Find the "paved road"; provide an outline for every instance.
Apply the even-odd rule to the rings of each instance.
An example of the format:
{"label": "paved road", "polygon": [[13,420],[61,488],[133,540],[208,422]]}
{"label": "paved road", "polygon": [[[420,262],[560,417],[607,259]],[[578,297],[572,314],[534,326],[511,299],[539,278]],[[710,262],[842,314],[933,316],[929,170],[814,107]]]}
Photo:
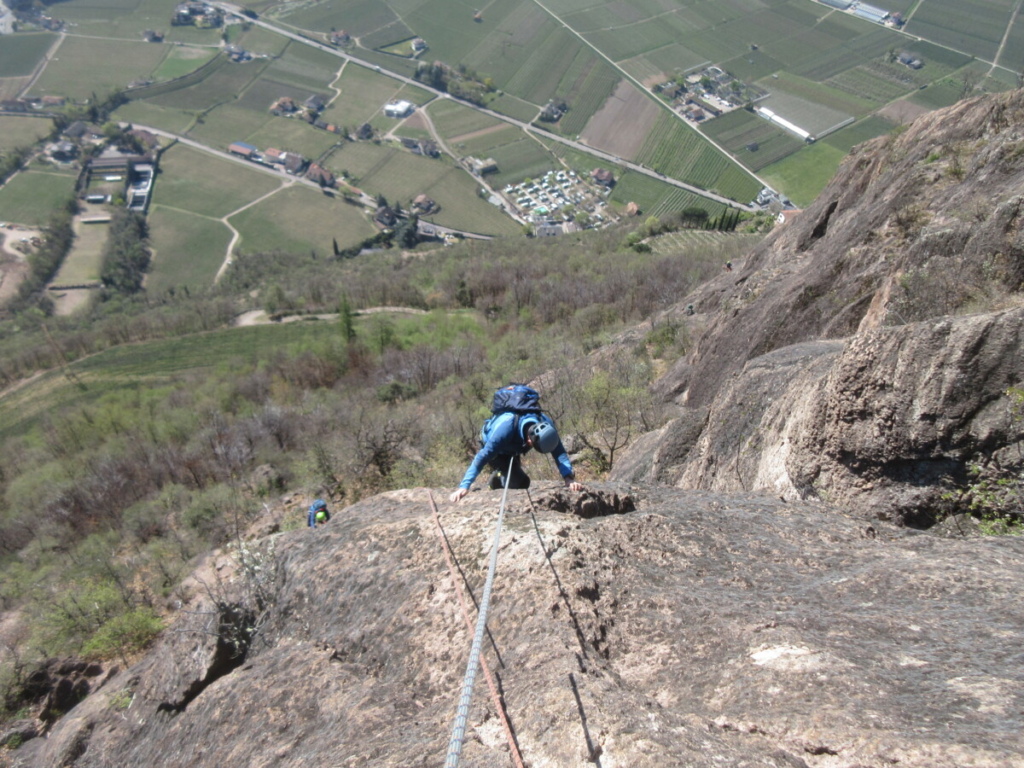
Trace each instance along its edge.
{"label": "paved road", "polygon": [[[504,122],[518,127],[550,141],[554,141],[619,166],[648,176],[665,183],[734,208],[750,212],[759,210],[749,205],[742,204],[704,189],[671,178],[638,164],[630,162],[581,142],[572,140],[540,129],[528,122],[520,121],[503,114],[457,99],[462,104]],[[331,54],[404,83],[432,93],[438,98],[451,98],[448,94],[416,80],[381,68],[327,44],[260,19],[252,19],[244,14],[241,6],[224,2],[215,2],[214,5],[226,13],[230,13],[258,26],[301,43]],[[559,22],[564,24],[558,17],[554,16]]]}

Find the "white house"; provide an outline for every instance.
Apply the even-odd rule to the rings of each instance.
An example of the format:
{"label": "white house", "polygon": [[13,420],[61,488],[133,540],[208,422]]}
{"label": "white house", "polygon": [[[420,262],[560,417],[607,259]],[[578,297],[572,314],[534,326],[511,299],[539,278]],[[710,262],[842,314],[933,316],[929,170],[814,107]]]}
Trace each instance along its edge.
{"label": "white house", "polygon": [[402,100],[385,105],[384,112],[386,116],[396,118],[404,118],[413,112],[414,108],[413,104],[405,100]]}

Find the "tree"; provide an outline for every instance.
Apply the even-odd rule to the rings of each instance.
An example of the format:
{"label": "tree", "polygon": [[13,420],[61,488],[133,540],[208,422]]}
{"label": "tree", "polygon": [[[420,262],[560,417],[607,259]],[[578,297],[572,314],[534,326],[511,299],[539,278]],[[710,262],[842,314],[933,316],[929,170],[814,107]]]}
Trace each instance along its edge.
{"label": "tree", "polygon": [[354,321],[354,313],[349,302],[347,295],[343,294],[340,301],[338,310],[340,327],[342,339],[347,343],[353,341],[356,337],[356,333]]}

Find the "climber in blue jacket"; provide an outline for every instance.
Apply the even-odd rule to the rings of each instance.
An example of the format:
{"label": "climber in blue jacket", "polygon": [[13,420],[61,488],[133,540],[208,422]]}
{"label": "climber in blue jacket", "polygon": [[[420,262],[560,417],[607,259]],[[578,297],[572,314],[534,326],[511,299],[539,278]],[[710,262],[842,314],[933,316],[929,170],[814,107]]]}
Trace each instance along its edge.
{"label": "climber in blue jacket", "polygon": [[521,467],[521,456],[533,447],[541,453],[551,453],[567,488],[572,491],[582,491],[583,485],[575,481],[572,465],[552,420],[543,413],[520,415],[513,413],[500,413],[487,421],[481,435],[483,444],[466,471],[458,489],[451,494],[450,501],[457,502],[467,495],[472,484],[485,465],[489,465],[495,470],[490,479],[489,487],[496,490],[505,487],[505,475],[508,474],[508,488],[513,489],[528,489],[530,484],[530,478]]}

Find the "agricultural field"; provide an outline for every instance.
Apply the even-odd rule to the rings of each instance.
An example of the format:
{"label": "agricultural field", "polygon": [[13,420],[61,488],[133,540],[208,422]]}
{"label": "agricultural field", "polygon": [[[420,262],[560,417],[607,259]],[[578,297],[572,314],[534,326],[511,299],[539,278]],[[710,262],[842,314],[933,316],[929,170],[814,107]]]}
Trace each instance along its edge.
{"label": "agricultural field", "polygon": [[425,219],[439,225],[474,233],[498,236],[514,236],[521,232],[520,225],[498,209],[476,194],[476,184],[469,175],[459,169],[451,168],[422,191],[438,203],[442,208],[436,213],[426,216]]}
{"label": "agricultural field", "polygon": [[100,41],[79,37],[67,37],[62,42],[31,89],[31,95],[56,95],[78,100],[88,99],[93,94],[103,94],[123,88],[136,79],[150,76],[159,66],[167,54],[168,47],[144,42],[104,40]]}
{"label": "agricultural field", "polygon": [[154,254],[146,281],[146,290],[157,296],[169,290],[184,287],[194,290],[208,288],[225,260],[232,233],[223,222],[206,216],[153,204],[148,217],[150,245]]}
{"label": "agricultural field", "polygon": [[619,178],[608,200],[622,209],[630,202],[635,202],[640,209],[642,217],[652,216],[662,216],[694,206],[699,206],[708,211],[714,217],[724,210],[724,206],[674,186],[642,174],[627,171]]}
{"label": "agricultural field", "polygon": [[[74,0],[50,9],[51,14],[73,24],[69,29],[73,34],[102,39],[94,41],[102,44],[112,40],[141,41],[145,30],[159,30],[165,32],[165,40],[169,43],[204,44],[215,46],[220,42],[221,29],[200,29],[189,26],[172,26],[170,22],[173,5],[163,0]],[[156,49],[165,48],[159,44],[145,43]]]}
{"label": "agricultural field", "polygon": [[276,250],[295,252],[315,252],[322,255],[331,255],[334,240],[341,249],[357,244],[377,232],[360,206],[354,206],[302,185],[295,185],[284,189],[231,217],[230,222],[242,235],[236,251],[247,253]]}
{"label": "agricultural field", "polygon": [[5,153],[15,149],[32,146],[40,139],[50,134],[55,126],[50,118],[43,118],[27,116],[6,116],[0,115],[0,158]]}
{"label": "agricultural field", "polygon": [[748,243],[751,248],[763,239],[763,236],[724,232],[697,230],[682,230],[654,237],[648,241],[655,253],[660,254],[670,254],[690,251],[695,244],[712,248],[716,246],[733,243],[738,239]]}
{"label": "agricultural field", "polygon": [[746,203],[754,199],[761,186],[755,178],[745,173],[730,160],[722,155],[695,130],[668,112],[663,112],[653,129],[647,134],[643,147],[637,157],[637,162],[673,178],[707,189],[715,191],[738,202]]}
{"label": "agricultural field", "polygon": [[451,99],[438,99],[430,104],[426,109],[438,133],[446,140],[452,140],[457,137],[475,133],[502,125],[502,122],[482,112],[473,109]]}
{"label": "agricultural field", "polygon": [[0,211],[2,211],[3,220],[31,226],[41,226],[47,224],[54,212],[70,201],[74,193],[75,175],[33,169],[17,173],[0,190]]}
{"label": "agricultural field", "polygon": [[30,75],[38,64],[42,61],[46,53],[57,38],[56,34],[48,33],[29,33],[23,34],[8,35],[3,37],[3,44],[0,48],[0,78],[21,77]]}
{"label": "agricultural field", "polygon": [[182,46],[175,46],[170,49],[162,63],[152,74],[152,78],[157,81],[172,80],[187,75],[208,63],[217,55],[217,49],[204,47]]}
{"label": "agricultural field", "polygon": [[195,120],[195,115],[187,111],[173,108],[162,107],[151,102],[142,100],[130,102],[118,108],[112,115],[112,119],[129,123],[139,126],[149,126],[162,130],[174,133],[185,134]]}
{"label": "agricultural field", "polygon": [[631,160],[636,159],[644,145],[645,137],[666,117],[673,119],[664,109],[647,94],[641,91],[624,79],[613,94],[587,124],[581,135],[582,141],[592,146],[598,147],[616,156]]}
{"label": "agricultural field", "polygon": [[177,144],[163,153],[159,172],[154,186],[153,199],[154,204],[212,217],[226,216],[255,199],[280,187],[286,177],[259,170],[254,166],[241,162],[235,162],[219,158],[204,152]]}
{"label": "agricultural field", "polygon": [[99,281],[103,252],[109,230],[109,223],[95,223],[83,224],[79,218],[74,224],[75,236],[74,244],[53,280],[53,285],[77,285]]}
{"label": "agricultural field", "polygon": [[890,132],[896,127],[895,123],[879,115],[872,115],[840,130],[822,139],[823,142],[846,153],[855,146],[863,142]]}
{"label": "agricultural field", "polygon": [[969,53],[987,61],[992,61],[995,57],[1016,5],[1012,0],[930,0],[919,5],[906,26],[907,32],[938,44]]}
{"label": "agricultural field", "polygon": [[831,180],[847,153],[823,141],[809,146],[798,152],[761,171],[761,177],[775,189],[784,190],[787,196],[799,207],[806,207],[818,196]]}
{"label": "agricultural field", "polygon": [[[320,116],[325,121],[354,128],[370,120],[382,111],[384,105],[396,99],[403,90],[403,84],[387,76],[358,65],[346,64],[337,80],[333,83],[332,90],[338,94]],[[410,93],[406,98],[414,102]]]}
{"label": "agricultural field", "polygon": [[745,167],[755,172],[801,149],[804,145],[803,140],[745,109],[738,109],[712,120],[701,126],[701,130],[711,139],[734,155]]}
{"label": "agricultural field", "polygon": [[[328,0],[314,4],[305,4],[293,10],[286,6],[279,11],[271,11],[271,18],[275,18],[295,28],[313,32],[328,33],[332,28],[344,29],[353,36],[361,37],[398,22],[398,17],[388,3],[377,0],[351,0],[347,3],[340,0]],[[412,32],[407,30],[404,35],[395,39],[402,39],[415,36]]]}

